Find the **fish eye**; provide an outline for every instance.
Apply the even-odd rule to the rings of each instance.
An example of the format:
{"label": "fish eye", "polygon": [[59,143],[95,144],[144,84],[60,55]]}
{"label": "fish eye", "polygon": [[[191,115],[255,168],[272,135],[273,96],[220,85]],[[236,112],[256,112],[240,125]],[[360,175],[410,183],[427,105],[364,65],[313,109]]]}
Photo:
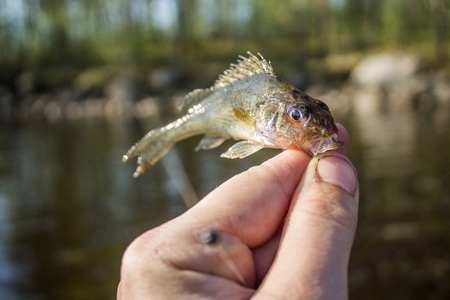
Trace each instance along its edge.
{"label": "fish eye", "polygon": [[293,105],[289,108],[287,112],[290,118],[294,121],[299,123],[307,121],[309,117],[309,108],[305,103],[301,102]]}

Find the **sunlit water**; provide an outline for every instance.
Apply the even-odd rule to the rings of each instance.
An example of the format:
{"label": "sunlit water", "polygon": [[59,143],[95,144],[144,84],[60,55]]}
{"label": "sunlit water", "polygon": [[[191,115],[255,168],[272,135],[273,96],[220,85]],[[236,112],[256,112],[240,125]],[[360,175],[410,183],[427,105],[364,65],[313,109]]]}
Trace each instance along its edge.
{"label": "sunlit water", "polygon": [[[161,162],[137,179],[131,177],[136,163],[121,164],[121,155],[145,132],[133,123],[90,122],[46,124],[41,123],[16,126],[3,124],[0,133],[0,299],[113,299],[118,281],[121,256],[127,245],[139,234],[183,212],[186,207]],[[359,171],[361,190],[360,220],[349,269],[350,294],[352,299],[447,299],[450,295],[450,159],[450,121],[447,112],[428,114],[392,114],[358,117],[336,118],[349,129],[351,140],[350,156]],[[277,150],[264,150],[246,159],[233,161],[218,158],[229,144],[210,151],[197,152],[193,150],[199,139],[193,138],[177,145],[174,154],[179,156],[197,194],[202,197],[228,178],[276,154]]]}

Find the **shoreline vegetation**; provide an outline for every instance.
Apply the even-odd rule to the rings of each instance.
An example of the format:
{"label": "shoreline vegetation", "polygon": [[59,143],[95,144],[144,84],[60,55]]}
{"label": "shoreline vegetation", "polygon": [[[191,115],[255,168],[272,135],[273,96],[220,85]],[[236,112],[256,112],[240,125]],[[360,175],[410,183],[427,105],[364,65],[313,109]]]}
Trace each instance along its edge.
{"label": "shoreline vegetation", "polygon": [[[184,79],[180,71],[162,68],[156,69],[150,74],[143,74],[137,70],[119,71],[114,74],[106,70],[92,68],[81,73],[75,78],[73,86],[61,86],[48,91],[34,91],[34,74],[30,71],[23,72],[17,79],[18,94],[14,95],[4,90],[0,90],[0,122],[28,123],[36,121],[57,122],[102,119],[116,122],[136,119],[141,121],[160,116],[174,117],[181,113],[179,108],[189,90],[189,78],[185,83],[181,83]],[[423,68],[424,62],[414,55],[397,52],[384,52],[358,59],[358,63],[351,69],[342,66],[343,56],[336,58],[339,65],[333,67],[338,71],[333,74],[329,72],[307,79],[308,83],[302,82],[302,73],[289,73],[280,75],[298,86],[302,86],[307,93],[326,102],[334,114],[339,115],[353,114],[362,115],[392,112],[429,112],[450,109],[450,75],[443,70],[431,70]],[[199,82],[197,88],[208,88],[222,72],[218,71],[215,76],[211,73],[207,77],[192,82]],[[313,60],[309,62],[310,68],[324,68],[320,63],[332,69],[333,59],[325,60]],[[275,61],[274,66],[276,71],[277,66]],[[219,69],[215,66],[209,69]]]}
{"label": "shoreline vegetation", "polygon": [[[277,1],[233,0],[226,1],[138,0],[131,3],[117,0],[105,2],[93,1],[41,0],[37,1],[5,0],[0,2],[0,96],[0,122],[32,122],[36,120],[54,121],[105,118],[113,120],[149,117],[156,113],[176,114],[178,105],[186,93],[196,88],[206,88],[241,55],[260,52],[271,61],[277,74],[297,87],[326,102],[338,113],[373,113],[379,111],[428,111],[449,106],[449,62],[450,37],[448,14],[450,10],[443,0],[373,1],[342,0],[336,1],[310,1],[292,0],[281,3]],[[371,67],[361,70],[360,66],[377,57]],[[368,76],[377,69],[384,81]]]}

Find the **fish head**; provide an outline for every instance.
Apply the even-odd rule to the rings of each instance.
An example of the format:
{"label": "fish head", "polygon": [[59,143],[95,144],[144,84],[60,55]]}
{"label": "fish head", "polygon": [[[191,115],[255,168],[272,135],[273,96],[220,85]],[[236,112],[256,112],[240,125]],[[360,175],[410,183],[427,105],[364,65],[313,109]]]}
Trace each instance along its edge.
{"label": "fish head", "polygon": [[310,154],[315,155],[326,151],[335,149],[343,145],[343,142],[339,140],[337,135],[338,130],[328,107],[325,103],[306,94],[296,89],[293,89],[285,106],[283,116],[278,121],[282,123],[282,127],[284,127],[284,137],[292,143],[304,151]]}

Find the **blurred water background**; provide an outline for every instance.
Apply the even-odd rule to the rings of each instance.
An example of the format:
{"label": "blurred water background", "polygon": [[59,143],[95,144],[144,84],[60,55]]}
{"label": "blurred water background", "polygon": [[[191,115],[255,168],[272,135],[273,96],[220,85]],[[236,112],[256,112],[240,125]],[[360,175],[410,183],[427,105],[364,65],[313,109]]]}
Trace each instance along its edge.
{"label": "blurred water background", "polygon": [[186,207],[182,199],[193,192],[180,178],[187,177],[198,197],[202,197],[228,178],[277,154],[278,150],[264,150],[243,160],[234,161],[218,158],[229,144],[210,151],[194,152],[198,137],[180,142],[166,158],[136,180],[132,178],[134,163],[121,164],[121,155],[148,130],[179,115],[178,107],[186,93],[195,88],[207,88],[241,54],[260,52],[271,61],[278,75],[329,105],[337,121],[345,125],[351,136],[350,157],[359,171],[361,190],[360,220],[349,268],[350,299],[450,299],[450,94],[449,39],[450,5],[446,0],[291,0],[287,1],[265,0],[136,0],[132,1],[68,0],[0,0],[0,299],[112,299],[115,295],[121,256],[127,245],[139,234],[184,212]]}

